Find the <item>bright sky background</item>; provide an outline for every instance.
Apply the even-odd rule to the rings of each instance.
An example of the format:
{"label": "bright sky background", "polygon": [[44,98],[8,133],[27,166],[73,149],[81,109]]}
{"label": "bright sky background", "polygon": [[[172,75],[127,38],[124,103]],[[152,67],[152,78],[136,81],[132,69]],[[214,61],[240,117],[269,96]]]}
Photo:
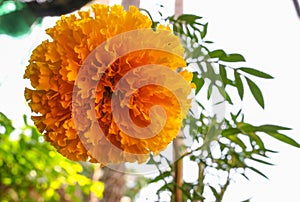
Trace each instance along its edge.
{"label": "bright sky background", "polygon": [[[207,38],[215,42],[215,47],[224,49],[228,52],[235,52],[243,54],[247,61],[247,66],[256,68],[272,75],[276,78],[272,80],[255,80],[262,90],[265,98],[265,110],[260,109],[247,90],[243,104],[246,121],[258,125],[268,123],[290,127],[294,129],[286,134],[300,142],[300,126],[299,122],[300,104],[299,90],[300,82],[299,76],[300,28],[300,21],[297,17],[291,0],[207,0],[185,0],[184,7],[184,13],[193,13],[204,17],[209,23]],[[297,162],[300,158],[300,150],[266,137],[267,145],[272,149],[280,152],[271,156],[271,160],[276,166],[261,166],[262,171],[271,179],[267,180],[255,174],[250,173],[250,181],[239,179],[231,185],[223,202],[238,202],[252,197],[252,202],[263,202],[267,201],[278,202],[294,202],[299,201],[300,164]],[[26,108],[23,93],[25,83],[22,77],[29,56],[29,52],[45,37],[37,31],[25,39],[17,40],[2,36],[0,38],[0,57],[1,61],[0,86],[0,111],[5,113],[9,118],[13,119],[16,126],[22,125],[22,114],[29,114],[29,108]],[[174,7],[174,0],[141,0],[141,6],[149,10],[158,8],[157,4],[163,4],[169,13],[173,15]],[[146,191],[151,194],[151,189]]]}

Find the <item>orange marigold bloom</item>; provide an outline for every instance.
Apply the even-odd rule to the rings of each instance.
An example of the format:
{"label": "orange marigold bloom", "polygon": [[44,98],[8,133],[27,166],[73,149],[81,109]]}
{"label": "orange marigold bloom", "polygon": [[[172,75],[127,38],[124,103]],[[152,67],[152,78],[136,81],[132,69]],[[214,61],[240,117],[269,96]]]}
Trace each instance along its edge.
{"label": "orange marigold bloom", "polygon": [[[33,51],[25,72],[24,77],[31,80],[32,89],[25,88],[25,97],[35,115],[32,118],[37,128],[54,147],[63,155],[72,160],[77,160],[96,162],[103,164],[135,161],[142,162],[146,161],[150,153],[157,154],[164,149],[176,136],[180,129],[182,120],[186,115],[191,102],[187,97],[190,92],[190,88],[183,87],[175,76],[163,68],[168,67],[175,75],[178,67],[184,68],[186,64],[183,58],[184,50],[178,38],[172,33],[168,27],[158,26],[157,31],[151,30],[152,21],[135,7],[130,7],[128,12],[123,10],[122,6],[109,6],[94,4],[91,11],[83,11],[67,16],[62,16],[53,28],[48,29],[47,34],[53,39],[44,41]],[[188,83],[192,80],[191,74],[185,70],[180,74],[182,79]],[[151,137],[138,130],[149,131],[149,135],[155,132]],[[153,106],[161,106],[164,110],[153,108]],[[138,47],[149,47],[142,49]]]}

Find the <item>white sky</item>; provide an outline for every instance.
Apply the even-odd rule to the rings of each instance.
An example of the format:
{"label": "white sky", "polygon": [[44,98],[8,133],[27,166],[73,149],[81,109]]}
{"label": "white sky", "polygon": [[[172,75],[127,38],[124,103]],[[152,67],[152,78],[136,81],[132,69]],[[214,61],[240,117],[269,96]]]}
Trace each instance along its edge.
{"label": "white sky", "polygon": [[[216,48],[221,48],[229,52],[235,52],[243,54],[247,61],[247,66],[256,68],[275,76],[274,80],[255,80],[261,88],[265,98],[265,110],[260,109],[247,90],[243,106],[247,121],[258,125],[268,123],[286,126],[294,129],[286,134],[300,142],[299,105],[300,101],[298,88],[300,83],[299,75],[300,21],[297,17],[291,0],[259,0],[185,0],[184,13],[194,13],[203,17],[209,24],[207,38],[215,42]],[[284,144],[270,138],[265,138],[270,149],[280,151],[272,156],[271,160],[276,166],[260,166],[271,180],[267,180],[255,174],[250,173],[250,181],[239,179],[231,185],[223,202],[237,202],[252,197],[252,202],[260,202],[269,201],[278,202],[285,201],[290,202],[299,201],[300,164],[297,162],[300,158],[300,150]],[[29,56],[27,52],[35,47],[41,40],[42,36],[37,32],[25,39],[17,40],[6,37],[0,36],[0,57],[1,61],[0,86],[1,103],[0,110],[14,120],[15,125],[22,125],[22,114],[29,114],[29,109],[25,107],[23,95],[24,83],[22,76]],[[159,1],[141,0],[141,6],[149,10],[157,8],[156,4],[163,4],[172,15],[174,8],[174,0],[163,0]],[[152,189],[148,189],[149,194]]]}

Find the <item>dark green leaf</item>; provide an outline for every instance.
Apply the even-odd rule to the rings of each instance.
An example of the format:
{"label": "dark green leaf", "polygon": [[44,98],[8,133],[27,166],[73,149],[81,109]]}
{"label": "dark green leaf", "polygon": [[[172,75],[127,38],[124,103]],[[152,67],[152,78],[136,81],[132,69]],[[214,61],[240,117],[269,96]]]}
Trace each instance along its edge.
{"label": "dark green leaf", "polygon": [[250,199],[252,198],[247,199],[240,202],[250,202]]}
{"label": "dark green leaf", "polygon": [[251,92],[258,103],[263,109],[264,107],[264,101],[263,96],[258,86],[252,81],[246,77],[247,82]]}
{"label": "dark green leaf", "polygon": [[240,70],[249,74],[259,77],[269,79],[270,79],[274,78],[270,75],[261,71],[251,68],[246,67],[242,67],[237,69]]}
{"label": "dark green leaf", "polygon": [[233,103],[228,93],[226,91],[226,102],[227,100],[229,104],[233,105]]}
{"label": "dark green leaf", "polygon": [[240,96],[241,100],[243,100],[244,93],[244,89],[242,81],[240,76],[238,72],[236,71],[234,72],[235,80],[236,88],[237,88],[239,96]]}
{"label": "dark green leaf", "polygon": [[204,41],[204,43],[211,44],[215,42],[209,41]]}
{"label": "dark green leaf", "polygon": [[269,179],[265,174],[253,167],[246,167],[248,168],[262,176],[267,179]]}
{"label": "dark green leaf", "polygon": [[252,157],[250,159],[258,162],[264,164],[270,165],[274,165],[274,164],[264,161],[263,160]]}
{"label": "dark green leaf", "polygon": [[225,66],[220,64],[219,67],[219,73],[221,77],[223,85],[224,86],[225,86],[227,77],[227,73],[225,67]]}
{"label": "dark green leaf", "polygon": [[202,32],[200,32],[200,34],[202,39],[205,38],[205,37],[207,33],[207,31],[208,23],[207,23],[205,24],[204,24]]}
{"label": "dark green leaf", "polygon": [[167,190],[172,191],[172,187],[173,187],[172,183],[168,183],[166,184],[165,184],[160,188],[159,189],[157,192],[158,195],[159,193],[159,192]]}
{"label": "dark green leaf", "polygon": [[300,148],[300,144],[296,142],[296,141],[289,137],[283,134],[279,133],[271,132],[267,132],[267,134],[268,134],[274,138],[279,140],[290,145]]}
{"label": "dark green leaf", "polygon": [[203,18],[201,17],[196,15],[190,14],[182,14],[184,15],[180,15],[177,19],[179,21],[185,21],[191,23],[195,22],[197,20]]}
{"label": "dark green leaf", "polygon": [[220,199],[220,195],[217,191],[213,186],[209,185],[209,186],[215,197],[216,201],[219,201]]}
{"label": "dark green leaf", "polygon": [[227,54],[229,55],[224,55],[219,58],[221,60],[227,62],[244,62],[245,60],[245,59],[242,55],[238,54]]}
{"label": "dark green leaf", "polygon": [[241,173],[242,177],[243,175],[248,181],[249,179],[246,175],[245,173]]}
{"label": "dark green leaf", "polygon": [[193,72],[193,76],[192,83],[194,83],[196,85],[196,89],[195,94],[198,94],[199,90],[200,91],[204,84],[204,79],[202,78],[197,77],[199,76],[198,72]]}
{"label": "dark green leaf", "polygon": [[216,58],[225,57],[226,55],[225,51],[220,49],[216,50],[215,50],[208,53],[208,56],[211,58]]}
{"label": "dark green leaf", "polygon": [[149,181],[150,183],[157,182],[160,180],[164,179],[166,177],[171,176],[171,173],[169,171],[165,171],[167,172],[164,172],[157,176],[153,179],[149,179],[151,180]]}

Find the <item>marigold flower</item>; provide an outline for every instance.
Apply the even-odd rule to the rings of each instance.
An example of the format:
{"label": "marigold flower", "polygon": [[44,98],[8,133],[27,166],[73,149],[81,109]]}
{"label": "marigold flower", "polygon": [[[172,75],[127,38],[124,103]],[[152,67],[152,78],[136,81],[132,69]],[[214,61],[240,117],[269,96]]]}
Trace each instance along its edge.
{"label": "marigold flower", "polygon": [[[69,159],[96,162],[103,164],[126,162],[145,162],[151,153],[156,154],[165,149],[168,144],[175,138],[181,126],[182,119],[186,116],[190,103],[187,98],[191,89],[183,87],[176,76],[172,76],[168,70],[163,70],[165,66],[174,73],[180,66],[183,70],[180,77],[188,83],[192,80],[191,74],[184,70],[186,64],[183,58],[184,50],[178,38],[172,33],[168,27],[159,26],[156,31],[151,29],[152,21],[135,7],[130,7],[128,12],[123,10],[122,6],[109,6],[94,4],[91,11],[81,11],[76,15],[62,16],[53,28],[48,29],[47,34],[52,38],[43,42],[33,51],[25,72],[24,77],[31,80],[32,89],[25,88],[25,97],[32,111],[37,115],[31,116],[37,128],[54,147],[63,155]],[[139,130],[155,132],[153,136],[144,136]],[[112,110],[117,108],[115,103],[119,103],[117,113]],[[164,111],[152,107],[157,106],[163,107]],[[137,47],[155,47],[141,50]],[[166,30],[161,33],[157,30]],[[146,68],[138,68],[146,65]]]}

